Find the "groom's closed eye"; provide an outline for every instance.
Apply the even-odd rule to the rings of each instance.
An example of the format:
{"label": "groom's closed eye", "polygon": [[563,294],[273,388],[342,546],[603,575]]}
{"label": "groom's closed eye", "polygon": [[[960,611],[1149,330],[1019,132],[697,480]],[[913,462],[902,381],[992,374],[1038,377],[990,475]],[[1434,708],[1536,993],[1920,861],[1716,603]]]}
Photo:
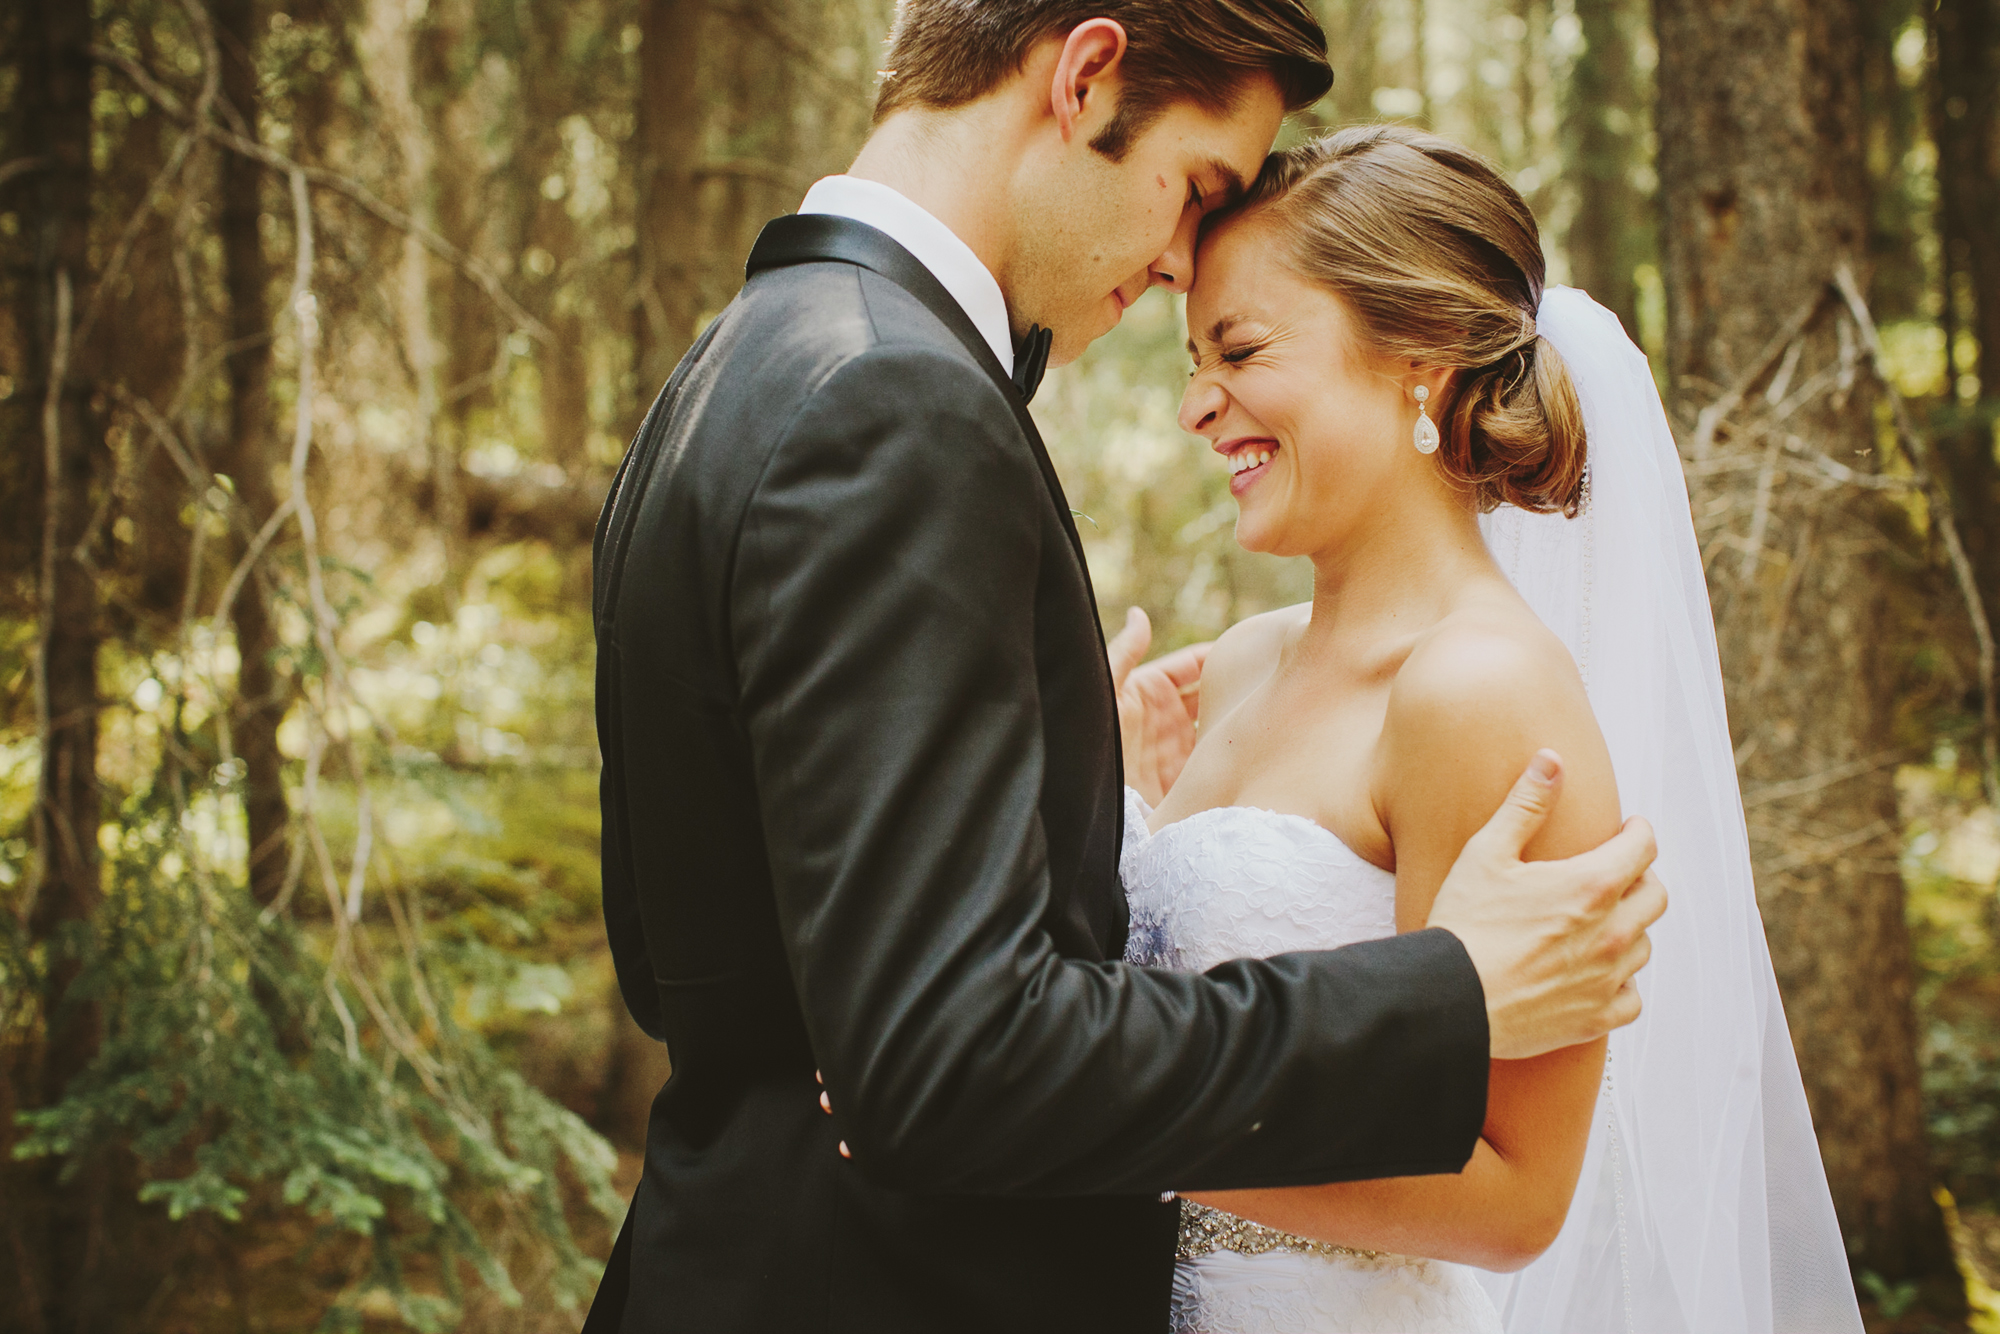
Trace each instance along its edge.
{"label": "groom's closed eye", "polygon": [[[1246,188],[1243,177],[1234,167],[1220,159],[1209,159],[1190,178],[1191,187],[1197,190],[1197,202],[1204,204],[1209,211],[1230,205],[1243,196]],[[1206,189],[1197,185],[1197,180],[1211,183]]]}

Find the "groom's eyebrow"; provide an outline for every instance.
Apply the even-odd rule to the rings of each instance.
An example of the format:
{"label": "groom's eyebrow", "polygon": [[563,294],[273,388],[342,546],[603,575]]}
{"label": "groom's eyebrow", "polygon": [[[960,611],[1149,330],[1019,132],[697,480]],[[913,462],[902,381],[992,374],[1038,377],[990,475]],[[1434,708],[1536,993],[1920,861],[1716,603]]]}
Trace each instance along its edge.
{"label": "groom's eyebrow", "polygon": [[1244,194],[1246,186],[1243,177],[1232,165],[1219,158],[1212,158],[1203,163],[1202,172],[1222,181],[1221,189],[1209,197],[1216,206],[1226,206],[1235,202]]}

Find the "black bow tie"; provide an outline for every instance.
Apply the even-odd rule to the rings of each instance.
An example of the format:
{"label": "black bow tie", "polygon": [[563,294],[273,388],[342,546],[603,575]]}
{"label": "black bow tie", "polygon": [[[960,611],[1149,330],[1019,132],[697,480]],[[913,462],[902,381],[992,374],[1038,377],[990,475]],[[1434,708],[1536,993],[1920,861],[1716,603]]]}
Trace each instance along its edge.
{"label": "black bow tie", "polygon": [[1052,338],[1051,331],[1035,323],[1023,338],[1016,352],[1013,382],[1025,402],[1031,402],[1044,376]]}

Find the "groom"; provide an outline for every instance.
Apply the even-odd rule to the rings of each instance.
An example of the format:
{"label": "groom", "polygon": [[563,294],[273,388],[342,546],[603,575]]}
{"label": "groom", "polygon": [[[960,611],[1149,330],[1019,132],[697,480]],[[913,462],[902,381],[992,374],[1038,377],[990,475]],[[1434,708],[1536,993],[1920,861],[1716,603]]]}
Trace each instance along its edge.
{"label": "groom", "polygon": [[1517,855],[1554,792],[1554,766],[1531,773],[1454,869],[1427,930],[1337,951],[1231,963],[1199,977],[1124,966],[1119,708],[1070,511],[1025,406],[1046,360],[1070,361],[1151,285],[1187,289],[1200,221],[1254,178],[1286,112],[1312,105],[1330,84],[1323,39],[1306,0],[904,0],[871,138],[849,176],[827,179],[758,240],[745,287],[679,366],[636,436],[598,530],[595,597],[607,925],[624,997],[642,1028],[668,1044],[675,1073],[654,1104],[642,1179],[586,1327],[592,1333],[826,1331],[1164,1332],[1179,1208],[1161,1192],[1460,1171],[1481,1131],[1489,1063],[1594,1038],[1638,1013],[1630,980],[1663,903],[1642,824],[1575,862],[1522,865]]}

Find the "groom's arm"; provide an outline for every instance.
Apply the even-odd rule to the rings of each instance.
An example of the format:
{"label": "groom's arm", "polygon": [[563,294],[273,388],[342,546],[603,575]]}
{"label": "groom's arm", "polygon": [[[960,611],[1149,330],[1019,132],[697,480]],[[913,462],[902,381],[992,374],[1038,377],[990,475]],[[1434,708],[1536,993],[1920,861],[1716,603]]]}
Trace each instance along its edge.
{"label": "groom's arm", "polygon": [[877,350],[845,365],[817,390],[779,448],[742,521],[729,609],[742,708],[751,743],[781,927],[810,1038],[859,1169],[906,1188],[943,1191],[1080,1193],[1302,1183],[1459,1170],[1470,1154],[1483,1120],[1488,1054],[1485,1000],[1475,971],[1454,936],[1431,930],[1330,953],[1231,963],[1203,977],[1062,958],[1043,927],[1051,895],[1038,803],[1046,757],[1035,664],[1035,601],[1047,492],[1001,398],[976,371],[940,353]]}

